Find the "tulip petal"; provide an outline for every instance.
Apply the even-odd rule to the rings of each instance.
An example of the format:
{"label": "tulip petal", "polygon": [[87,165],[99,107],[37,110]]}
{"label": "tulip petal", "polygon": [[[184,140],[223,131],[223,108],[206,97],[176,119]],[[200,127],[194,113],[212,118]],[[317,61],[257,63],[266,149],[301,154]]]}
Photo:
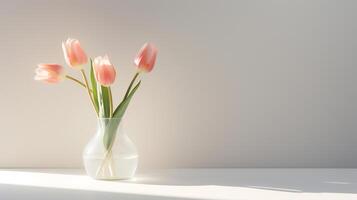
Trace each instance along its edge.
{"label": "tulip petal", "polygon": [[83,64],[86,64],[88,60],[87,57],[78,40],[70,38],[69,38],[64,42],[62,42],[62,47],[65,59],[67,64],[71,67],[77,69],[81,69]]}
{"label": "tulip petal", "polygon": [[55,83],[59,82],[63,80],[65,76],[65,71],[64,73],[63,67],[57,64],[39,64],[35,71],[36,75],[35,75],[34,79],[40,81],[47,83]]}
{"label": "tulip petal", "polygon": [[93,64],[95,73],[95,77],[98,83],[99,83],[103,86],[107,86],[107,87],[113,84],[115,80],[116,75],[116,71],[114,67],[110,62],[108,56],[104,56],[104,57],[99,56],[95,58]]}
{"label": "tulip petal", "polygon": [[134,61],[135,64],[138,68],[139,69],[143,71],[148,72],[152,71],[153,67],[154,67],[157,55],[157,49],[153,44],[149,43],[145,43],[141,49],[140,50],[137,56]]}

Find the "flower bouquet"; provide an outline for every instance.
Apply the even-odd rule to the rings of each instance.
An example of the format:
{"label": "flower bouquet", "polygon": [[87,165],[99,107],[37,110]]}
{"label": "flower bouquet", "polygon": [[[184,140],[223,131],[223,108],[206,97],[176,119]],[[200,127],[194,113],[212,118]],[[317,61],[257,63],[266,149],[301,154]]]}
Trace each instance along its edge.
{"label": "flower bouquet", "polygon": [[[150,72],[153,68],[156,60],[157,50],[153,44],[147,43],[142,47],[134,61],[137,69],[120,103],[115,107],[113,101],[111,87],[115,80],[116,76],[116,70],[114,66],[110,61],[107,55],[103,56],[99,56],[93,59],[88,59],[78,40],[74,39],[68,39],[62,44],[65,60],[68,66],[79,71],[82,75],[83,81],[69,75],[61,65],[57,64],[39,64],[36,70],[35,80],[41,81],[47,83],[58,83],[66,79],[72,81],[85,89],[98,119],[98,127],[95,135],[87,145],[83,153],[84,166],[88,175],[97,179],[124,179],[131,178],[136,172],[138,155],[134,145],[124,132],[122,128],[122,119],[129,104],[133,96],[142,82],[137,80],[141,73]],[[85,67],[89,60],[89,78],[87,78]]]}

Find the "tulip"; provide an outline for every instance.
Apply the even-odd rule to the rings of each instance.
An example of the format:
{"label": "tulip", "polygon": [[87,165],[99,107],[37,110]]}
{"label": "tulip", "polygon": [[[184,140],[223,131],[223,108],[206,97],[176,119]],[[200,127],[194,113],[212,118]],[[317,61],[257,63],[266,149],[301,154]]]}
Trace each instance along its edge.
{"label": "tulip", "polygon": [[93,64],[96,80],[102,85],[107,87],[114,83],[116,75],[116,72],[114,66],[111,64],[107,55],[106,55],[103,57],[99,56],[94,59]]}
{"label": "tulip", "polygon": [[145,43],[141,49],[140,50],[135,60],[134,61],[135,65],[137,66],[140,71],[149,72],[153,69],[156,59],[157,53],[157,49],[153,44],[149,43]]}
{"label": "tulip", "polygon": [[36,72],[34,79],[40,81],[47,83],[57,83],[63,80],[64,79],[66,74],[65,73],[64,69],[61,65],[55,64],[39,64],[38,67],[35,72]]}
{"label": "tulip", "polygon": [[83,49],[82,49],[78,40],[69,38],[69,39],[66,40],[66,42],[62,42],[62,46],[64,54],[65,59],[68,65],[76,69],[81,69],[83,64],[86,64],[88,60],[86,55]]}

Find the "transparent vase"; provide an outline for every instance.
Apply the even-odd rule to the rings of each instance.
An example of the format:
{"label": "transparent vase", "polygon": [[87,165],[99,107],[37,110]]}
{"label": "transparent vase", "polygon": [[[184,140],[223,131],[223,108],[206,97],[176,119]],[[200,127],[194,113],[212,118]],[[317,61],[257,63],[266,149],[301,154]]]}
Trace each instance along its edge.
{"label": "transparent vase", "polygon": [[97,131],[94,136],[85,147],[83,154],[83,159],[86,172],[91,178],[106,180],[125,179],[129,179],[134,176],[138,163],[138,156],[136,148],[123,129],[123,124],[121,118],[99,118],[98,120]]}

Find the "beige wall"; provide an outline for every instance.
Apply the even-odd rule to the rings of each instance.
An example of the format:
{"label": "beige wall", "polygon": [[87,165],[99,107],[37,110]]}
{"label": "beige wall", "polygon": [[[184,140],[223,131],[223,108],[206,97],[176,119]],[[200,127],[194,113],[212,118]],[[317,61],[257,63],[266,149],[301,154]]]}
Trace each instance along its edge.
{"label": "beige wall", "polygon": [[[143,78],[143,84],[129,108],[126,118],[126,129],[140,150],[140,168],[160,167],[357,167],[357,122],[357,96],[356,92],[357,78],[356,56],[357,48],[357,26],[356,19],[357,1],[328,1],[324,0],[306,1],[177,1],[34,1],[13,0],[0,3],[0,51],[1,55],[0,78],[1,103],[0,108],[0,167],[81,167],[81,152],[88,139],[95,133],[96,121],[85,91],[69,82],[51,86],[33,82],[33,71],[38,62],[57,62],[64,64],[60,43],[68,37],[78,38],[90,56],[108,54],[117,68],[119,76],[114,91],[116,103],[120,99],[134,71],[132,61],[137,51],[145,41],[153,41],[158,47],[160,52],[155,70]],[[73,75],[79,75],[76,71],[68,69]]]}

